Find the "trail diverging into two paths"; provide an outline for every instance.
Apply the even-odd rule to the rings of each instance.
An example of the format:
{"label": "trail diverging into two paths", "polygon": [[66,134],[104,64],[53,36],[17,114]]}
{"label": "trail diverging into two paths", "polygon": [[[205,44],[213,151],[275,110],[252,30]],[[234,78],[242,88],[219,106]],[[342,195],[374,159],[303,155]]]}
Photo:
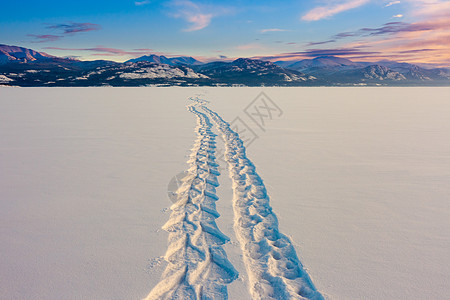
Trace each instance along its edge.
{"label": "trail diverging into two paths", "polygon": [[252,299],[297,299],[324,300],[323,296],[316,289],[300,261],[290,239],[279,231],[277,218],[270,205],[270,200],[262,179],[257,173],[254,165],[247,156],[244,144],[237,133],[230,128],[230,124],[225,121],[215,112],[206,107],[206,102],[197,99],[187,109],[196,115],[198,120],[197,132],[198,138],[190,156],[188,175],[177,192],[179,200],[171,207],[172,213],[169,220],[163,227],[169,234],[169,245],[164,259],[169,263],[162,276],[161,280],[146,299],[228,299],[226,284],[233,282],[239,275],[228,259],[222,247],[229,240],[217,227],[215,220],[219,216],[214,203],[218,200],[215,189],[218,185],[217,178],[219,174],[215,160],[215,135],[211,130],[214,123],[222,137],[226,147],[225,158],[228,165],[233,191],[234,231],[240,244],[248,278],[248,287]]}

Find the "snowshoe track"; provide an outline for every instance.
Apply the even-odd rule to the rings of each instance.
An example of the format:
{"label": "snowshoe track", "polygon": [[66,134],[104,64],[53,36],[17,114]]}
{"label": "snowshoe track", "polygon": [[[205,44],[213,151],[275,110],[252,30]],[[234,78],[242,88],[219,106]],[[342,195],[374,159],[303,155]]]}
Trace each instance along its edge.
{"label": "snowshoe track", "polygon": [[233,199],[233,208],[235,217],[234,224],[234,229],[241,246],[244,262],[248,275],[250,292],[253,299],[299,299],[322,300],[323,296],[317,291],[310,278],[304,269],[289,238],[279,231],[277,217],[272,211],[264,183],[256,171],[254,165],[247,156],[245,147],[238,134],[230,128],[230,124],[225,121],[216,113],[209,109],[204,105],[200,106],[215,124],[222,136],[226,146],[225,157],[228,164],[234,194]]}
{"label": "snowshoe track", "polygon": [[324,300],[323,296],[316,289],[300,261],[290,239],[279,231],[277,218],[270,205],[270,200],[263,182],[256,170],[254,165],[247,156],[244,144],[237,133],[230,128],[230,124],[225,121],[215,112],[206,107],[206,101],[195,99],[193,104],[188,106],[188,110],[197,116],[197,138],[188,161],[189,166],[188,173],[177,192],[177,202],[171,206],[172,214],[163,229],[169,232],[168,247],[165,257],[168,264],[159,282],[145,299],[229,299],[226,285],[238,278],[238,273],[228,259],[222,245],[228,242],[229,238],[218,229],[214,219],[219,218],[215,203],[218,199],[215,188],[219,186],[217,179],[219,173],[215,155],[215,135],[211,130],[212,126],[211,119],[219,131],[225,144],[225,159],[228,165],[233,191],[234,230],[240,244],[248,277],[250,294],[253,299],[276,300],[294,299],[313,300]]}
{"label": "snowshoe track", "polygon": [[194,145],[188,162],[190,166],[188,173],[177,192],[178,201],[170,207],[172,211],[168,221],[162,228],[169,232],[168,247],[165,257],[168,264],[159,283],[155,286],[146,299],[228,299],[228,294],[226,285],[232,282],[238,277],[238,273],[228,259],[222,245],[230,240],[220,231],[214,220],[220,216],[216,209],[215,203],[218,199],[215,188],[219,185],[216,177],[219,176],[218,165],[215,161],[215,135],[211,130],[212,124],[204,113],[198,111],[194,105],[189,105],[188,110],[197,116],[197,139]]}

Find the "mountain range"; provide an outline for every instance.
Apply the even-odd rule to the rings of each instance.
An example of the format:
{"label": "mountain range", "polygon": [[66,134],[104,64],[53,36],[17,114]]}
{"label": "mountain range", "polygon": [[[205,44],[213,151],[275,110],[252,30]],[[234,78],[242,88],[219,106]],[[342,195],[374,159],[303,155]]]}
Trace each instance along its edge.
{"label": "mountain range", "polygon": [[450,86],[450,70],[443,68],[424,68],[417,65],[392,61],[366,62],[354,62],[344,58],[332,56],[324,56],[296,61],[278,61],[274,63],[258,59],[240,58],[230,62],[221,61],[205,63],[199,61],[192,57],[183,56],[170,58],[153,54],[140,57],[121,63],[106,60],[84,61],[53,56],[27,48],[0,44],[0,85],[17,86],[145,86],[149,85],[172,86],[190,86],[194,85],[209,86],[230,86],[234,85],[257,86],[342,86],[365,85],[402,86],[420,85],[425,86]]}

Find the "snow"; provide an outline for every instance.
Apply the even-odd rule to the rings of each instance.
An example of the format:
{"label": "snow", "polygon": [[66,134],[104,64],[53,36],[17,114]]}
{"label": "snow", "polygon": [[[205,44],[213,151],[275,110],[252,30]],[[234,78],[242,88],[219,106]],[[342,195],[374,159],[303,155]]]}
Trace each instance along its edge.
{"label": "snow", "polygon": [[[189,167],[187,163],[197,136],[195,116],[186,109],[187,98],[201,92],[211,103],[207,105],[229,123],[239,116],[259,137],[247,148],[246,155],[254,163],[270,197],[270,204],[279,221],[279,230],[291,240],[300,261],[317,289],[327,299],[445,299],[450,293],[450,248],[449,203],[450,157],[448,88],[354,88],[0,88],[0,163],[2,167],[0,175],[0,279],[3,299],[140,299],[146,297],[159,281],[167,264],[162,258],[167,250],[168,233],[161,229],[169,219],[171,202],[167,196],[167,185],[171,178]],[[229,299],[250,299],[247,273],[234,229],[233,190],[223,159],[216,158],[223,166],[218,180],[216,209],[220,216],[216,221],[219,230],[231,240],[223,247],[231,263],[239,273],[238,279],[227,285]],[[284,113],[275,115],[260,129],[243,111],[263,90]],[[224,146],[218,137],[217,149]]]}
{"label": "snow", "polygon": [[194,79],[203,78],[209,78],[202,74],[194,72],[194,71],[188,67],[186,73],[182,70],[178,68],[167,65],[162,64],[160,65],[156,65],[152,67],[142,68],[135,72],[129,73],[124,73],[120,74],[120,78],[131,79],[144,79],[151,78],[149,79],[162,78],[196,78]]}
{"label": "snow", "polygon": [[7,83],[15,80],[12,80],[14,79],[8,78],[8,77],[4,75],[0,75],[0,83]]}

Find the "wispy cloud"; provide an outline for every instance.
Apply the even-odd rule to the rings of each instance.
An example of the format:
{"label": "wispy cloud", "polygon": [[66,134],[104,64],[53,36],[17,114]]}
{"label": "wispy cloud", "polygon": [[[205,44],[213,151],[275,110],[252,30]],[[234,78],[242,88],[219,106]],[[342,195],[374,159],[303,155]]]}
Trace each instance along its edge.
{"label": "wispy cloud", "polygon": [[392,1],[388,3],[384,6],[387,7],[394,5],[399,4],[402,2],[400,1]]}
{"label": "wispy cloud", "polygon": [[354,32],[341,32],[343,33],[339,33],[332,36],[333,39],[341,39],[349,37],[352,37],[356,35]]}
{"label": "wispy cloud", "polygon": [[443,21],[441,20],[434,21],[428,21],[412,23],[398,22],[389,22],[378,28],[363,28],[356,32],[357,35],[365,35],[366,33],[370,35],[375,35],[394,34],[404,32],[413,32],[432,31],[446,28],[450,28],[450,20]]}
{"label": "wispy cloud", "polygon": [[35,40],[31,42],[33,43],[37,43],[50,42],[58,40],[62,38],[62,36],[46,34],[42,35],[28,34],[27,36],[35,38]]}
{"label": "wispy cloud", "polygon": [[286,29],[274,28],[270,28],[268,29],[264,29],[260,30],[260,33],[275,32],[283,32],[287,31]]}
{"label": "wispy cloud", "polygon": [[[393,35],[393,34],[409,32],[417,32],[432,31],[441,29],[450,28],[450,20],[436,20],[432,21],[425,21],[413,23],[399,22],[390,22],[386,23],[379,27],[375,28],[362,28],[358,30],[351,32],[347,32],[339,33],[333,36],[332,35],[332,39],[342,39],[350,37],[363,36]],[[403,15],[396,15],[395,18],[399,18],[403,17]]]}
{"label": "wispy cloud", "polygon": [[330,1],[329,0],[330,4],[324,6],[320,6],[315,8],[311,10],[301,17],[302,20],[307,21],[317,21],[322,19],[327,18],[342,12],[359,7],[369,2],[371,0],[348,0],[346,1],[341,1],[337,3],[334,1]]}
{"label": "wispy cloud", "polygon": [[70,35],[78,33],[99,30],[101,29],[101,26],[97,24],[91,23],[79,23],[71,22],[69,23],[64,23],[49,25],[45,28],[51,29],[62,30],[61,34]]}
{"label": "wispy cloud", "polygon": [[149,0],[144,0],[142,1],[136,1],[133,3],[137,6],[143,6],[148,4],[152,2]]}
{"label": "wispy cloud", "polygon": [[301,55],[310,57],[331,56],[345,56],[364,55],[375,54],[379,52],[375,51],[370,51],[359,49],[361,48],[347,48],[325,49],[312,49],[301,52],[290,53],[292,54]]}
{"label": "wispy cloud", "polygon": [[449,18],[450,12],[450,1],[446,0],[407,0],[407,1],[411,8],[411,14],[416,17],[423,18],[423,17],[428,18],[436,19],[437,18]]}
{"label": "wispy cloud", "polygon": [[312,49],[303,51],[295,52],[283,53],[271,56],[259,56],[253,58],[257,58],[274,61],[279,60],[292,60],[310,58],[325,56],[344,56],[367,55],[372,55],[377,54],[380,52],[372,51],[366,51],[356,47],[352,48],[347,48],[325,49]]}
{"label": "wispy cloud", "polygon": [[306,45],[307,47],[319,45],[331,43],[336,42],[336,40],[335,39],[331,39],[331,40],[322,41],[318,42],[311,42]]}
{"label": "wispy cloud", "polygon": [[392,16],[392,18],[401,18],[404,16],[402,14],[399,14]]}
{"label": "wispy cloud", "polygon": [[[101,46],[96,46],[98,47],[88,48],[72,48],[50,47],[45,47],[44,49],[52,50],[73,51],[84,51],[95,52],[91,55],[119,56],[139,56],[144,55],[149,53],[148,49],[142,49],[142,51],[135,51],[138,50],[133,51],[129,51],[121,49]],[[96,51],[97,53],[96,55],[95,53]]]}
{"label": "wispy cloud", "polygon": [[210,25],[212,19],[215,15],[211,12],[208,12],[203,8],[191,1],[187,0],[176,0],[169,3],[174,9],[171,15],[176,18],[181,18],[187,21],[191,25],[183,30],[185,31],[190,32],[200,30],[205,28]]}
{"label": "wispy cloud", "polygon": [[100,30],[101,26],[97,24],[91,23],[83,23],[69,22],[71,23],[50,24],[46,24],[47,26],[45,28],[54,30],[59,31],[59,35],[51,34],[30,34],[26,35],[35,39],[32,43],[38,43],[51,42],[56,41],[65,37],[66,36],[71,36],[79,33]]}

